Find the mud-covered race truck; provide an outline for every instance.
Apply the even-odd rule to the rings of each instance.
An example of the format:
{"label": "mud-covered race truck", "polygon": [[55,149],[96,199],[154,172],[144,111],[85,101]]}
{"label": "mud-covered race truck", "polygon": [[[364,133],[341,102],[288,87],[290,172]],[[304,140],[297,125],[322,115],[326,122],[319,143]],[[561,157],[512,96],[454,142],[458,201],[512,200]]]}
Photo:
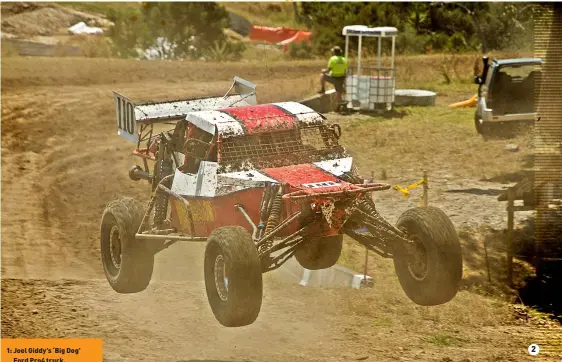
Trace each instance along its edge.
{"label": "mud-covered race truck", "polygon": [[204,273],[207,297],[216,319],[224,326],[244,326],[256,321],[262,302],[262,274],[276,269],[293,256],[305,269],[314,270],[332,267],[341,255],[343,234],[348,235],[382,257],[393,258],[398,279],[408,297],[418,305],[431,306],[448,302],[456,295],[462,275],[461,249],[455,228],[447,216],[435,207],[413,208],[403,213],[395,226],[386,221],[377,211],[371,196],[372,191],[389,190],[390,184],[365,183],[358,173],[352,159],[338,141],[342,131],[338,125],[327,125],[324,116],[299,103],[292,102],[257,104],[254,84],[234,77],[234,94],[199,99],[137,104],[115,92],[114,97],[117,110],[118,134],[137,144],[134,153],[144,164],[134,166],[129,173],[131,180],[148,180],[152,188],[152,197],[147,205],[130,198],[124,198],[111,202],[104,211],[101,223],[101,255],[106,277],[113,289],[120,293],[142,292],[150,283],[156,253],[179,241],[206,242]]}

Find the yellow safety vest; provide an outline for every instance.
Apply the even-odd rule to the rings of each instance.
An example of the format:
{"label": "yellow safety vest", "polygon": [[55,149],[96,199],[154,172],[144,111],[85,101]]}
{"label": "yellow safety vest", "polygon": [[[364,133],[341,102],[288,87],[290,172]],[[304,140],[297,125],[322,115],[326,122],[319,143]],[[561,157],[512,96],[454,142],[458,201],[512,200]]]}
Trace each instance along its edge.
{"label": "yellow safety vest", "polygon": [[340,77],[345,75],[348,67],[346,58],[342,56],[332,56],[329,60],[328,64],[328,68],[332,69],[331,70],[330,75],[334,77]]}

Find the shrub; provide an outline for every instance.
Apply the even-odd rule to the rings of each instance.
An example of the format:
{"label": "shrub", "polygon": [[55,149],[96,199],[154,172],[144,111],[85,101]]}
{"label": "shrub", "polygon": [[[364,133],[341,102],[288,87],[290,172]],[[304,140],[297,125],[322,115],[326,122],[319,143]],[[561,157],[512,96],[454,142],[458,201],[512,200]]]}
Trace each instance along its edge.
{"label": "shrub", "polygon": [[416,30],[412,26],[407,24],[402,32],[400,32],[396,38],[396,51],[401,54],[415,54],[424,53],[426,44],[430,38],[426,35],[417,34]]}
{"label": "shrub", "polygon": [[309,43],[305,41],[301,41],[303,42],[293,43],[289,44],[289,52],[288,54],[290,59],[309,59],[313,58],[312,48],[310,44]]}
{"label": "shrub", "polygon": [[220,62],[227,61],[236,61],[241,59],[243,53],[246,49],[246,45],[241,42],[231,42],[224,41],[220,42],[215,42],[213,46],[209,48],[203,53],[203,57],[208,60]]}

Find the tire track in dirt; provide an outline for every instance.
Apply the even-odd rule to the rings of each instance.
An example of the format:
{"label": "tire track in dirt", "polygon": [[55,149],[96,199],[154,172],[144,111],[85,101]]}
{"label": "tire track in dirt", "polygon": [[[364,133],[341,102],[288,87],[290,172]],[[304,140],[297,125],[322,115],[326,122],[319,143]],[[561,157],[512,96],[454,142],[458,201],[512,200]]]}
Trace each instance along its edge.
{"label": "tire track in dirt", "polygon": [[[367,298],[359,291],[318,288],[303,288],[297,285],[286,285],[266,277],[264,299],[260,315],[254,324],[240,328],[224,328],[216,322],[207,303],[203,282],[152,282],[145,292],[129,295],[116,295],[104,280],[34,280],[2,279],[2,327],[5,336],[35,338],[104,338],[104,362],[159,361],[251,361],[256,362],[315,361],[355,361],[362,358],[379,361],[477,361],[491,360],[500,361],[531,361],[525,353],[528,343],[540,341],[548,354],[543,360],[556,362],[556,344],[560,345],[559,328],[544,326],[542,331],[525,324],[517,325],[511,324],[481,327],[472,331],[460,330],[453,340],[463,342],[458,346],[445,347],[423,341],[431,335],[426,328],[431,328],[443,334],[441,323],[434,323],[427,319],[408,324],[406,320],[385,325],[374,325],[380,318],[369,319],[356,307],[369,308],[369,313],[377,316],[386,309],[393,308],[405,302],[389,294],[377,300],[375,291]],[[422,328],[425,332],[416,332],[415,328]]]}
{"label": "tire track in dirt", "polygon": [[[2,270],[4,275],[11,275],[23,277],[59,277],[80,269],[87,270],[85,264],[76,269],[74,253],[64,242],[58,242],[61,232],[52,223],[48,208],[45,207],[45,196],[51,194],[53,184],[56,180],[56,175],[43,171],[46,160],[53,151],[48,147],[49,137],[57,138],[57,131],[47,129],[60,127],[56,122],[49,122],[46,127],[39,123],[52,119],[59,108],[45,109],[43,113],[32,114],[28,112],[18,113],[18,107],[14,107],[15,111],[2,124],[7,126],[3,133],[3,143],[6,147],[3,151],[3,171],[2,175],[3,187],[2,197],[3,231]],[[3,111],[7,113],[12,102],[17,102],[20,109],[33,109],[33,104],[27,105],[20,95],[3,95]]]}
{"label": "tire track in dirt", "polygon": [[[39,280],[30,281],[9,279],[2,282],[4,301],[14,306],[10,311],[3,311],[3,328],[5,334],[14,337],[60,338],[71,335],[80,338],[103,338],[106,361],[147,361],[191,359],[212,359],[266,361],[286,361],[289,355],[293,361],[305,357],[313,361],[336,361],[331,355],[336,351],[325,342],[337,336],[328,332],[332,320],[331,330],[338,329],[333,318],[324,316],[320,318],[308,308],[304,300],[293,298],[295,286],[284,289],[272,285],[266,291],[261,316],[255,324],[242,328],[224,328],[216,322],[208,305],[203,282],[153,282],[145,292],[132,295],[116,295],[104,280],[94,281],[66,280],[55,281]],[[317,301],[313,292],[305,296],[308,302]],[[312,348],[317,354],[307,356]]]}
{"label": "tire track in dirt", "polygon": [[[68,87],[57,89],[42,87],[13,92],[3,92],[2,123],[3,165],[2,181],[4,186],[2,194],[3,230],[2,272],[6,277],[49,278],[71,277],[86,278],[103,276],[98,254],[98,231],[99,219],[106,204],[113,199],[124,195],[138,197],[142,200],[150,197],[146,184],[133,183],[127,176],[127,170],[134,161],[128,155],[134,146],[116,136],[112,95],[110,86],[97,87]],[[135,98],[161,96],[166,93],[166,87],[156,92],[130,84],[121,91],[127,94],[131,91]],[[204,93],[206,89],[200,89],[197,94]]]}

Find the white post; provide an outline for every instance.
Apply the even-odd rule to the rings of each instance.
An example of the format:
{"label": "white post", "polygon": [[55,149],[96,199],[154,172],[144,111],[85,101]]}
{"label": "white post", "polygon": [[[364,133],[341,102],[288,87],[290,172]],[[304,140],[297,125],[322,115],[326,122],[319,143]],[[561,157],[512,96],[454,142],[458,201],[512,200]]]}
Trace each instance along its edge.
{"label": "white post", "polygon": [[394,79],[394,66],[395,48],[395,36],[392,36],[392,43],[391,60],[392,76]]}
{"label": "white post", "polygon": [[[395,85],[396,85],[395,78],[395,72],[394,68],[395,60],[395,36],[392,36],[392,40],[391,61],[391,77],[390,81],[392,86],[391,89],[391,98],[394,103]],[[388,104],[387,107],[388,109]]]}
{"label": "white post", "polygon": [[[348,101],[352,98],[348,95],[353,93],[351,88],[352,86],[352,77],[350,80],[349,76],[350,72],[346,71],[346,81],[345,79],[346,85],[345,100]],[[346,34],[345,49],[345,57],[349,65],[348,49],[349,51],[349,36],[350,35]],[[347,90],[349,87],[349,93]]]}
{"label": "white post", "polygon": [[380,75],[381,61],[381,44],[382,36],[379,36],[378,39],[378,72],[379,74],[377,75]]}
{"label": "white post", "polygon": [[358,83],[359,81],[360,72],[361,64],[361,55],[362,41],[362,37],[363,36],[359,35],[358,46],[358,60],[357,75]]}

